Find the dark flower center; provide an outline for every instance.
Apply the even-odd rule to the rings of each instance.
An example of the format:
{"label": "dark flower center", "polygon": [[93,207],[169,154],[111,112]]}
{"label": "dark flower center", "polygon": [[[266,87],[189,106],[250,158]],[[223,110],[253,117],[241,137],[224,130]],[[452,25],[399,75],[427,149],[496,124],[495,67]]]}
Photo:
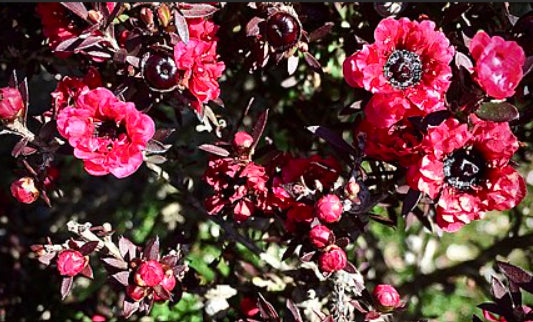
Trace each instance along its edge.
{"label": "dark flower center", "polygon": [[421,79],[423,66],[419,56],[412,52],[405,50],[395,50],[389,57],[384,67],[383,73],[385,77],[394,88],[405,89],[418,83]]}
{"label": "dark flower center", "polygon": [[102,138],[115,139],[119,137],[121,133],[122,134],[126,133],[126,129],[122,121],[118,124],[113,120],[105,120],[100,122],[95,122],[95,127],[93,137],[98,137]]}
{"label": "dark flower center", "polygon": [[444,175],[447,183],[460,190],[469,190],[480,183],[486,168],[484,159],[478,151],[471,149],[462,149],[454,152],[447,156],[444,161]]}

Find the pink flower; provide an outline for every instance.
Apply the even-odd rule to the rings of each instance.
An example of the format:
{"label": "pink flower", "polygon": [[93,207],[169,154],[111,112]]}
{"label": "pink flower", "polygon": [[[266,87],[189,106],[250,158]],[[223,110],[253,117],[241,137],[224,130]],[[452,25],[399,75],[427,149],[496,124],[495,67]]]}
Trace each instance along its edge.
{"label": "pink flower", "polygon": [[525,55],[523,50],[515,41],[506,41],[502,38],[498,36],[491,37],[486,33],[482,31],[476,34],[472,40],[469,47],[470,52],[475,61],[474,76],[478,83],[488,95],[497,99],[503,99],[511,96],[515,93],[515,89],[523,76],[523,72],[522,67],[525,62]]}
{"label": "pink flower", "polygon": [[388,94],[395,93],[403,95],[420,111],[416,113],[426,113],[433,110],[442,103],[445,93],[449,86],[452,73],[449,65],[454,55],[454,50],[449,41],[442,32],[436,30],[435,22],[427,20],[420,22],[414,21],[404,18],[397,20],[393,18],[386,18],[380,22],[374,32],[375,43],[368,45],[364,45],[362,49],[346,59],[343,66],[344,77],[348,84],[354,87],[362,87],[373,93]]}
{"label": "pink flower", "polygon": [[378,309],[382,312],[389,312],[397,308],[401,305],[399,293],[397,291],[393,286],[385,284],[378,284],[374,289],[372,294],[374,302]]}
{"label": "pink flower", "polygon": [[343,212],[343,206],[341,200],[337,196],[332,194],[328,194],[320,198],[315,205],[316,213],[318,218],[322,221],[327,223],[331,223],[339,221]]}
{"label": "pink flower", "polygon": [[88,265],[89,261],[88,257],[85,256],[77,250],[65,250],[59,253],[56,262],[57,268],[59,272],[62,276],[75,276],[84,270],[84,268]]}
{"label": "pink flower", "polygon": [[424,116],[431,112],[444,109],[444,105],[442,101],[437,101],[434,105],[428,106],[423,110],[418,108],[414,105],[404,96],[400,93],[391,93],[387,94],[374,94],[365,108],[365,115],[368,122],[379,128],[389,128],[404,118],[414,116]]}
{"label": "pink flower", "polygon": [[364,133],[366,137],[365,142],[365,154],[373,158],[387,162],[397,162],[402,166],[406,167],[418,161],[419,157],[418,147],[421,142],[421,138],[418,132],[408,120],[404,119],[388,128],[382,128],[371,123],[364,119],[356,129],[356,133]]}
{"label": "pink flower", "polygon": [[217,56],[216,52],[217,42],[214,40],[205,40],[212,39],[216,28],[210,29],[205,22],[198,25],[193,23],[193,32],[187,44],[180,42],[174,46],[174,59],[179,70],[185,71],[182,82],[198,100],[199,103],[205,103],[211,100],[217,99],[220,93],[218,82],[218,78],[220,78],[225,68],[224,63],[217,61]]}
{"label": "pink flower", "polygon": [[0,119],[10,121],[16,118],[22,114],[24,106],[24,101],[23,103],[22,97],[18,89],[10,87],[0,88]]}
{"label": "pink flower", "polygon": [[323,225],[316,225],[310,230],[309,234],[309,238],[312,244],[316,246],[318,248],[323,248],[330,244],[334,238],[333,232],[327,227]]}
{"label": "pink flower", "polygon": [[56,113],[76,101],[80,94],[94,88],[102,86],[102,82],[101,77],[97,69],[93,67],[90,67],[87,75],[82,78],[78,77],[72,77],[66,76],[58,83],[56,89],[51,93],[52,99],[52,103],[55,109]]}
{"label": "pink flower", "polygon": [[74,149],[74,155],[78,158],[83,160],[86,171],[92,175],[100,176],[111,173],[118,178],[124,178],[135,172],[143,162],[142,150],[146,147],[147,142],[153,137],[155,130],[155,124],[149,116],[137,110],[133,103],[119,101],[112,92],[104,88],[97,88],[86,92],[79,96],[74,106],[69,106],[61,110],[57,118],[57,125],[59,133],[65,138]]}
{"label": "pink flower", "polygon": [[347,257],[345,252],[339,246],[335,245],[329,245],[325,250],[319,257],[319,267],[321,271],[326,272],[332,272],[344,269],[347,264]]}
{"label": "pink flower", "polygon": [[197,38],[206,41],[217,41],[216,34],[219,28],[215,23],[209,20],[202,18],[194,18],[190,19],[187,19],[187,21],[189,32],[189,38]]}
{"label": "pink flower", "polygon": [[30,177],[22,177],[12,183],[10,188],[12,196],[18,200],[18,201],[23,203],[30,204],[37,200],[39,196],[39,190],[36,188],[34,179]]}
{"label": "pink flower", "polygon": [[139,286],[146,287],[153,287],[159,285],[163,281],[165,277],[165,273],[162,266],[158,261],[153,260],[149,260],[144,262],[138,267],[134,276],[135,283]]}
{"label": "pink flower", "polygon": [[419,161],[408,169],[407,181],[411,188],[424,192],[437,201],[436,223],[445,231],[452,232],[456,231],[469,222],[479,219],[483,212],[493,210],[501,210],[513,208],[525,197],[526,191],[525,182],[518,172],[509,165],[509,160],[519,147],[518,141],[511,131],[508,123],[499,123],[483,121],[473,115],[470,120],[472,124],[472,129],[454,119],[449,119],[435,127],[429,128],[422,141],[420,148],[424,154]]}

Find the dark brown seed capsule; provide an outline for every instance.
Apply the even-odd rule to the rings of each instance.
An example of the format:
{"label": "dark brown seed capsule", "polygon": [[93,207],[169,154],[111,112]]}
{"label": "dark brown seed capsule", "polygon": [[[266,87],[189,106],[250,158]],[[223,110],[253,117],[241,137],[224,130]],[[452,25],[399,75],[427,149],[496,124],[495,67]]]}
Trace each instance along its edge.
{"label": "dark brown seed capsule", "polygon": [[267,19],[266,34],[268,43],[277,51],[283,51],[288,49],[297,44],[301,36],[301,28],[299,20],[291,14],[284,12],[277,12]]}
{"label": "dark brown seed capsule", "polygon": [[159,54],[151,54],[146,60],[143,65],[143,77],[145,81],[152,89],[159,90],[169,90],[177,85],[178,70],[172,57]]}

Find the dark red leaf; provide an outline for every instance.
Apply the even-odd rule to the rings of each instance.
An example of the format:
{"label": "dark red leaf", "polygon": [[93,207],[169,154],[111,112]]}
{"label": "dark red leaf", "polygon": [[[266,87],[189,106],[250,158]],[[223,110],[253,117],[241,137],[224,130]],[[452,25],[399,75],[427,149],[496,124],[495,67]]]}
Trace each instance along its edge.
{"label": "dark red leaf", "polygon": [[357,151],[349,144],[338,134],[329,129],[322,126],[311,126],[306,128],[315,135],[323,139],[343,154],[357,155]]}
{"label": "dark red leaf", "polygon": [[126,255],[129,254],[129,258],[130,260],[136,257],[136,249],[137,247],[128,239],[124,237],[120,237],[119,240],[119,250],[123,258],[126,259]]}
{"label": "dark red leaf", "polygon": [[11,153],[12,157],[16,158],[20,155],[21,155],[25,147],[27,146],[29,139],[25,137],[24,137],[18,141],[13,148]]}
{"label": "dark red leaf", "polygon": [[144,150],[147,152],[152,153],[159,154],[167,152],[170,149],[171,145],[166,145],[154,139],[151,139],[147,144]]}
{"label": "dark red leaf", "polygon": [[139,309],[139,303],[141,302],[130,302],[125,300],[123,306],[123,314],[126,319],[128,318]]}
{"label": "dark red leaf", "polygon": [[254,17],[247,23],[246,28],[246,34],[248,37],[252,36],[256,36],[260,35],[260,29],[259,24],[264,21],[264,19],[256,16],[257,17]]}
{"label": "dark red leaf", "polygon": [[303,262],[308,262],[312,260],[312,259],[316,254],[315,250],[310,252],[308,252],[301,256],[300,259]]}
{"label": "dark red leaf", "polygon": [[93,271],[91,266],[90,265],[86,265],[82,271],[80,273],[81,275],[86,277],[90,279],[93,279]]}
{"label": "dark red leaf", "polygon": [[274,307],[259,293],[258,304],[257,302],[261,317],[265,319],[271,319],[275,321],[280,321],[279,317]]}
{"label": "dark red leaf", "polygon": [[298,309],[292,300],[288,299],[287,299],[286,303],[286,307],[288,308],[292,315],[295,322],[303,322],[303,320]]}
{"label": "dark red leaf", "polygon": [[206,17],[211,15],[218,11],[218,8],[208,4],[203,4],[197,3],[199,4],[190,4],[190,8],[184,8],[180,9],[181,12],[184,17],[189,18],[197,18]]}
{"label": "dark red leaf", "polygon": [[88,11],[83,2],[61,2],[61,4],[65,7],[84,20],[88,21]]}
{"label": "dark red leaf", "polygon": [[64,278],[63,278],[60,291],[62,300],[63,300],[67,297],[71,290],[73,283],[73,277],[66,277]]}
{"label": "dark red leaf", "polygon": [[519,118],[519,112],[515,106],[507,102],[488,102],[483,104],[475,113],[478,117],[482,119],[487,121],[500,122],[507,122],[515,120]]}
{"label": "dark red leaf", "polygon": [[56,253],[49,253],[38,257],[38,261],[47,266],[51,264],[51,260],[55,257]]}
{"label": "dark red leaf", "polygon": [[316,29],[310,33],[309,38],[309,42],[313,42],[319,39],[324,37],[329,34],[335,23],[331,22],[326,22],[324,25]]}
{"label": "dark red leaf", "polygon": [[110,276],[113,278],[117,281],[124,286],[128,286],[129,283],[128,282],[130,273],[127,271],[121,271]]}
{"label": "dark red leaf", "polygon": [[321,73],[322,71],[322,66],[314,56],[308,52],[304,52],[304,58],[306,62],[311,68],[314,71],[318,73]]}
{"label": "dark red leaf", "polygon": [[230,155],[229,151],[221,147],[209,144],[203,144],[198,147],[199,149],[222,157],[226,157]]}
{"label": "dark red leaf", "polygon": [[99,243],[98,241],[91,241],[86,243],[80,248],[80,252],[85,256],[90,254],[91,253],[98,247]]}
{"label": "dark red leaf", "polygon": [[144,249],[143,254],[144,258],[148,259],[149,260],[158,260],[159,258],[159,239],[157,236],[149,240]]}
{"label": "dark red leaf", "polygon": [[351,274],[357,274],[358,272],[357,268],[351,263],[352,262],[347,261],[346,265],[343,270]]}
{"label": "dark red leaf", "polygon": [[497,265],[499,269],[503,272],[508,279],[517,285],[521,288],[533,294],[533,274],[513,265],[499,261],[497,261]]}
{"label": "dark red leaf", "polygon": [[124,261],[113,257],[105,257],[107,258],[102,258],[102,261],[108,265],[114,268],[121,269],[126,269],[128,268],[128,264]]}
{"label": "dark red leaf", "polygon": [[189,42],[189,32],[188,25],[186,19],[178,10],[174,10],[174,19],[177,32],[182,41],[186,44]]}
{"label": "dark red leaf", "polygon": [[146,157],[146,162],[154,164],[162,164],[169,160],[165,157],[161,155],[151,155]]}
{"label": "dark red leaf", "polygon": [[406,215],[410,212],[416,207],[422,196],[422,194],[420,191],[416,190],[410,188],[408,192],[403,201],[403,203],[401,212],[402,216]]}
{"label": "dark red leaf", "polygon": [[261,137],[262,136],[268,120],[269,113],[269,109],[266,109],[258,118],[253,129],[252,130],[252,136],[254,141],[252,145],[251,149],[255,149],[257,146]]}

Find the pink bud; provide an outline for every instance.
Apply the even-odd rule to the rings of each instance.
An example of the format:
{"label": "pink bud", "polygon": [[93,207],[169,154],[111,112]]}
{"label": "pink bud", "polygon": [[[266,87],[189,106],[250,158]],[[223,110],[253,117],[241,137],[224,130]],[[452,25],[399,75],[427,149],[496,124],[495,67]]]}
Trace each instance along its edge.
{"label": "pink bud", "polygon": [[245,297],[241,300],[240,304],[240,308],[242,313],[246,316],[251,317],[256,315],[259,313],[259,309],[257,305],[257,301],[249,297]]}
{"label": "pink bud", "polygon": [[143,262],[138,268],[134,276],[135,283],[140,286],[146,287],[144,286],[153,287],[159,285],[163,280],[165,276],[162,266],[160,263],[154,260],[148,260],[150,261]]}
{"label": "pink bud", "polygon": [[82,255],[79,251],[73,250],[65,250],[60,252],[56,261],[57,268],[59,272],[62,276],[74,276],[80,273],[87,266],[89,261],[87,257]]}
{"label": "pink bud", "polygon": [[165,274],[165,276],[163,280],[160,285],[165,289],[170,292],[175,288],[176,284],[176,279],[175,277],[172,269],[169,269]]}
{"label": "pink bud", "polygon": [[309,233],[309,237],[312,243],[318,248],[322,248],[330,244],[333,238],[333,234],[331,230],[327,227],[323,225],[316,225],[311,229]]}
{"label": "pink bud", "polygon": [[401,305],[399,293],[397,291],[393,286],[385,284],[381,284],[376,286],[373,292],[373,297],[375,304],[379,311],[384,312],[389,312],[397,308]]}
{"label": "pink bud", "polygon": [[253,203],[249,200],[247,200],[243,199],[243,200],[238,201],[234,209],[234,218],[236,222],[242,222],[246,220],[252,215],[254,211],[254,207]]}
{"label": "pink bud", "polygon": [[254,141],[252,136],[245,132],[237,132],[235,135],[232,143],[235,150],[240,151],[249,149],[252,145]]}
{"label": "pink bud", "polygon": [[9,87],[0,88],[0,118],[4,120],[10,121],[16,118],[21,115],[24,105],[21,94],[16,88]]}
{"label": "pink bud", "polygon": [[331,223],[339,221],[341,217],[343,210],[343,206],[340,200],[337,196],[332,194],[328,194],[319,199],[317,203],[315,204],[316,210],[317,215],[320,220],[327,223]]}
{"label": "pink bud", "polygon": [[339,246],[335,245],[329,245],[321,255],[319,259],[319,267],[321,271],[326,272],[332,272],[344,269],[347,263],[347,257],[345,252]]}
{"label": "pink bud", "polygon": [[358,195],[361,190],[361,188],[359,184],[355,181],[350,181],[345,187],[345,193],[348,198],[353,201],[354,199],[358,199]]}
{"label": "pink bud", "polygon": [[126,291],[127,295],[133,300],[135,301],[139,301],[143,299],[146,295],[145,288],[137,285],[128,285]]}
{"label": "pink bud", "polygon": [[94,314],[96,315],[93,315],[91,319],[92,321],[93,322],[104,322],[108,320],[103,316],[98,314]]}
{"label": "pink bud", "polygon": [[24,177],[17,180],[12,183],[10,189],[13,196],[15,198],[20,202],[30,204],[36,201],[39,196],[39,192],[35,185],[34,179],[30,177]]}

